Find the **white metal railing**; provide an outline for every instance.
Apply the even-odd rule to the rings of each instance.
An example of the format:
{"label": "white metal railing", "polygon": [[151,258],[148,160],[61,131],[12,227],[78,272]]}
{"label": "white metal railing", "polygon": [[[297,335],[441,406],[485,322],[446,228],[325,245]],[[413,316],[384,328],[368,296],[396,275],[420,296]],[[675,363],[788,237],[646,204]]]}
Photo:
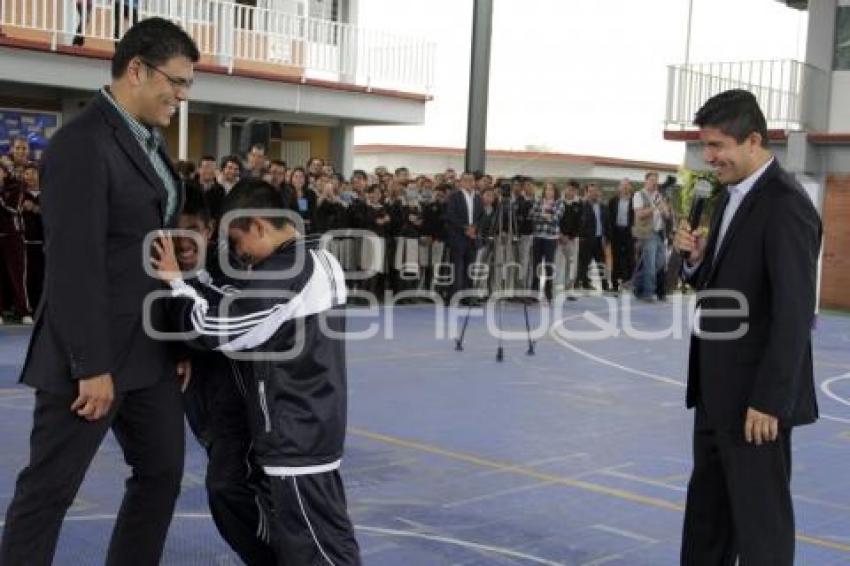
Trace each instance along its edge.
{"label": "white metal railing", "polygon": [[823,115],[812,103],[821,99],[828,87],[828,77],[825,71],[804,63],[792,60],[763,60],[719,63],[697,63],[686,65],[673,65],[668,67],[668,81],[666,121],[666,128],[691,128],[694,115],[707,99],[722,91],[735,88],[748,90],[756,96],[767,120],[769,129],[795,130],[822,129]]}
{"label": "white metal railing", "polygon": [[0,0],[0,28],[16,28],[48,34],[51,46],[71,44],[76,35],[86,39],[115,42],[134,21],[155,16],[167,18],[182,26],[195,40],[202,54],[231,71],[243,62],[270,64],[298,72],[303,71],[304,76],[373,87],[430,93],[433,85],[435,49],[434,43],[420,38],[364,28],[344,23],[314,19],[285,12],[237,4],[226,0]]}

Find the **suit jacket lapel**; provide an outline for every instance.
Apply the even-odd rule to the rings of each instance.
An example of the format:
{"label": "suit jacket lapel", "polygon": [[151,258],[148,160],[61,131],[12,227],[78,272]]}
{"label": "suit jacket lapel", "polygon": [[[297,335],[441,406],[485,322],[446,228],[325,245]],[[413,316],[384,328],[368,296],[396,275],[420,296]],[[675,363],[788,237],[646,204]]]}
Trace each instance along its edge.
{"label": "suit jacket lapel", "polygon": [[[715,242],[714,250],[719,244],[719,249],[716,249],[710,269],[709,275],[706,281],[707,284],[711,281],[731,242],[745,221],[758,197],[761,191],[769,180],[774,176],[778,168],[778,164],[775,160],[756,182],[740,204],[733,217],[721,242]],[[729,196],[727,192],[726,202],[728,203]]]}
{"label": "suit jacket lapel", "polygon": [[133,136],[123,118],[112,106],[110,102],[102,99],[103,94],[98,94],[97,101],[102,111],[113,127],[115,136],[119,145],[146,179],[151,189],[155,191],[159,199],[159,206],[161,215],[164,219],[167,199],[167,193],[162,181],[151,163],[149,158],[143,151],[137,139]]}

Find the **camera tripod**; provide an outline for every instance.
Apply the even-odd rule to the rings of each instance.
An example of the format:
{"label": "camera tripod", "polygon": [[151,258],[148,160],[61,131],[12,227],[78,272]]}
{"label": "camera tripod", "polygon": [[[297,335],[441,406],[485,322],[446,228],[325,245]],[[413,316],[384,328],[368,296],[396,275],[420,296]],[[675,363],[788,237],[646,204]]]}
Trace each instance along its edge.
{"label": "camera tripod", "polygon": [[[495,235],[482,238],[485,246],[492,246],[492,250],[484,251],[487,255],[487,284],[491,291],[496,290],[502,293],[496,300],[498,328],[496,360],[500,362],[504,359],[503,337],[501,331],[503,318],[504,302],[512,297],[503,294],[514,289],[514,282],[508,273],[507,266],[513,263],[516,228],[516,219],[510,197],[510,193],[503,190],[496,211],[497,217]],[[535,354],[535,344],[531,337],[528,309],[529,300],[523,296],[522,300],[528,347],[526,354],[530,356]],[[473,306],[469,303],[460,335],[456,340],[455,351],[463,351],[463,343]]]}

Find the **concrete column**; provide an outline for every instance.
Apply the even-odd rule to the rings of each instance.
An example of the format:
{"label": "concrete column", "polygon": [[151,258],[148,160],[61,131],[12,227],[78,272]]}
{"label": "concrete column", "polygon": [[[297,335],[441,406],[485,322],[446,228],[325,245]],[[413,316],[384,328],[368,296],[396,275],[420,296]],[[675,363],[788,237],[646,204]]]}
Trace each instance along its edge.
{"label": "concrete column", "polygon": [[179,110],[178,147],[178,160],[188,160],[189,126],[189,116],[188,101],[180,101]]}
{"label": "concrete column", "polygon": [[343,124],[331,130],[331,141],[330,145],[331,159],[337,172],[343,174],[346,178],[350,177],[353,171],[353,149],[354,133],[353,126],[347,124]]}
{"label": "concrete column", "polygon": [[466,155],[465,168],[470,171],[485,171],[485,155],[489,84],[490,50],[492,27],[493,0],[474,0],[473,28],[469,93]]}
{"label": "concrete column", "polygon": [[217,157],[220,158],[232,153],[231,142],[231,125],[225,121],[225,116],[217,115],[216,152]]}

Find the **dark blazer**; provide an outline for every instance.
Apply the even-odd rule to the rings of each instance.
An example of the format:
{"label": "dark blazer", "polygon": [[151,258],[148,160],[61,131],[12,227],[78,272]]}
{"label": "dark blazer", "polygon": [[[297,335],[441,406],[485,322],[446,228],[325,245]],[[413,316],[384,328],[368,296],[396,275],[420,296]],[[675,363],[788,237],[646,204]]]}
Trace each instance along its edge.
{"label": "dark blazer", "polygon": [[[143,243],[146,235],[164,227],[163,217],[168,196],[162,182],[123,118],[100,92],[81,114],[55,133],[43,158],[41,202],[45,235],[46,270],[44,296],[39,307],[20,381],[37,388],[58,393],[76,392],[78,379],[111,372],[117,392],[148,387],[164,377],[174,378],[175,366],[168,343],[151,339],[143,329],[142,314],[145,296],[164,287],[144,271]],[[151,325],[159,331],[167,331],[163,300],[158,300],[150,308]],[[180,194],[178,210],[182,207],[183,187],[177,183]],[[164,148],[159,149],[170,164]]]}
{"label": "dark blazer", "polygon": [[822,233],[821,221],[810,199],[798,183],[774,161],[742,201],[728,228],[721,247],[715,255],[716,242],[728,194],[713,215],[706,256],[688,282],[699,290],[728,290],[740,293],[748,304],[749,316],[714,318],[706,316],[711,310],[739,308],[738,302],[729,298],[704,298],[699,302],[702,312],[700,328],[707,332],[731,332],[746,324],[746,333],[736,340],[714,340],[692,336],[689,361],[687,403],[689,408],[699,404],[708,426],[719,428],[742,426],[748,406],[779,418],[781,425],[788,427],[814,422],[818,414],[813,377],[811,332],[816,304],[816,272]]}
{"label": "dark blazer", "polygon": [[[613,235],[616,231],[617,223],[617,218],[619,211],[619,204],[620,198],[619,194],[609,200],[607,205],[608,209],[609,232]],[[630,198],[628,208],[628,227],[631,228],[634,224],[635,217],[633,203],[633,198]],[[628,236],[631,237],[630,231]]]}
{"label": "dark blazer", "polygon": [[[596,216],[590,202],[583,203],[580,237],[585,238],[592,238],[596,236],[597,229]],[[603,237],[606,241],[610,239],[610,223],[608,219],[608,210],[606,204],[600,201],[599,203],[600,207],[601,231]]]}
{"label": "dark blazer", "polygon": [[[450,245],[461,246],[468,244],[474,244],[474,240],[469,239],[464,232],[469,223],[468,205],[465,197],[462,193],[462,189],[455,189],[448,197],[445,214],[447,240]],[[474,193],[473,200],[473,224],[477,226],[483,216],[484,212],[483,202],[479,194]]]}

